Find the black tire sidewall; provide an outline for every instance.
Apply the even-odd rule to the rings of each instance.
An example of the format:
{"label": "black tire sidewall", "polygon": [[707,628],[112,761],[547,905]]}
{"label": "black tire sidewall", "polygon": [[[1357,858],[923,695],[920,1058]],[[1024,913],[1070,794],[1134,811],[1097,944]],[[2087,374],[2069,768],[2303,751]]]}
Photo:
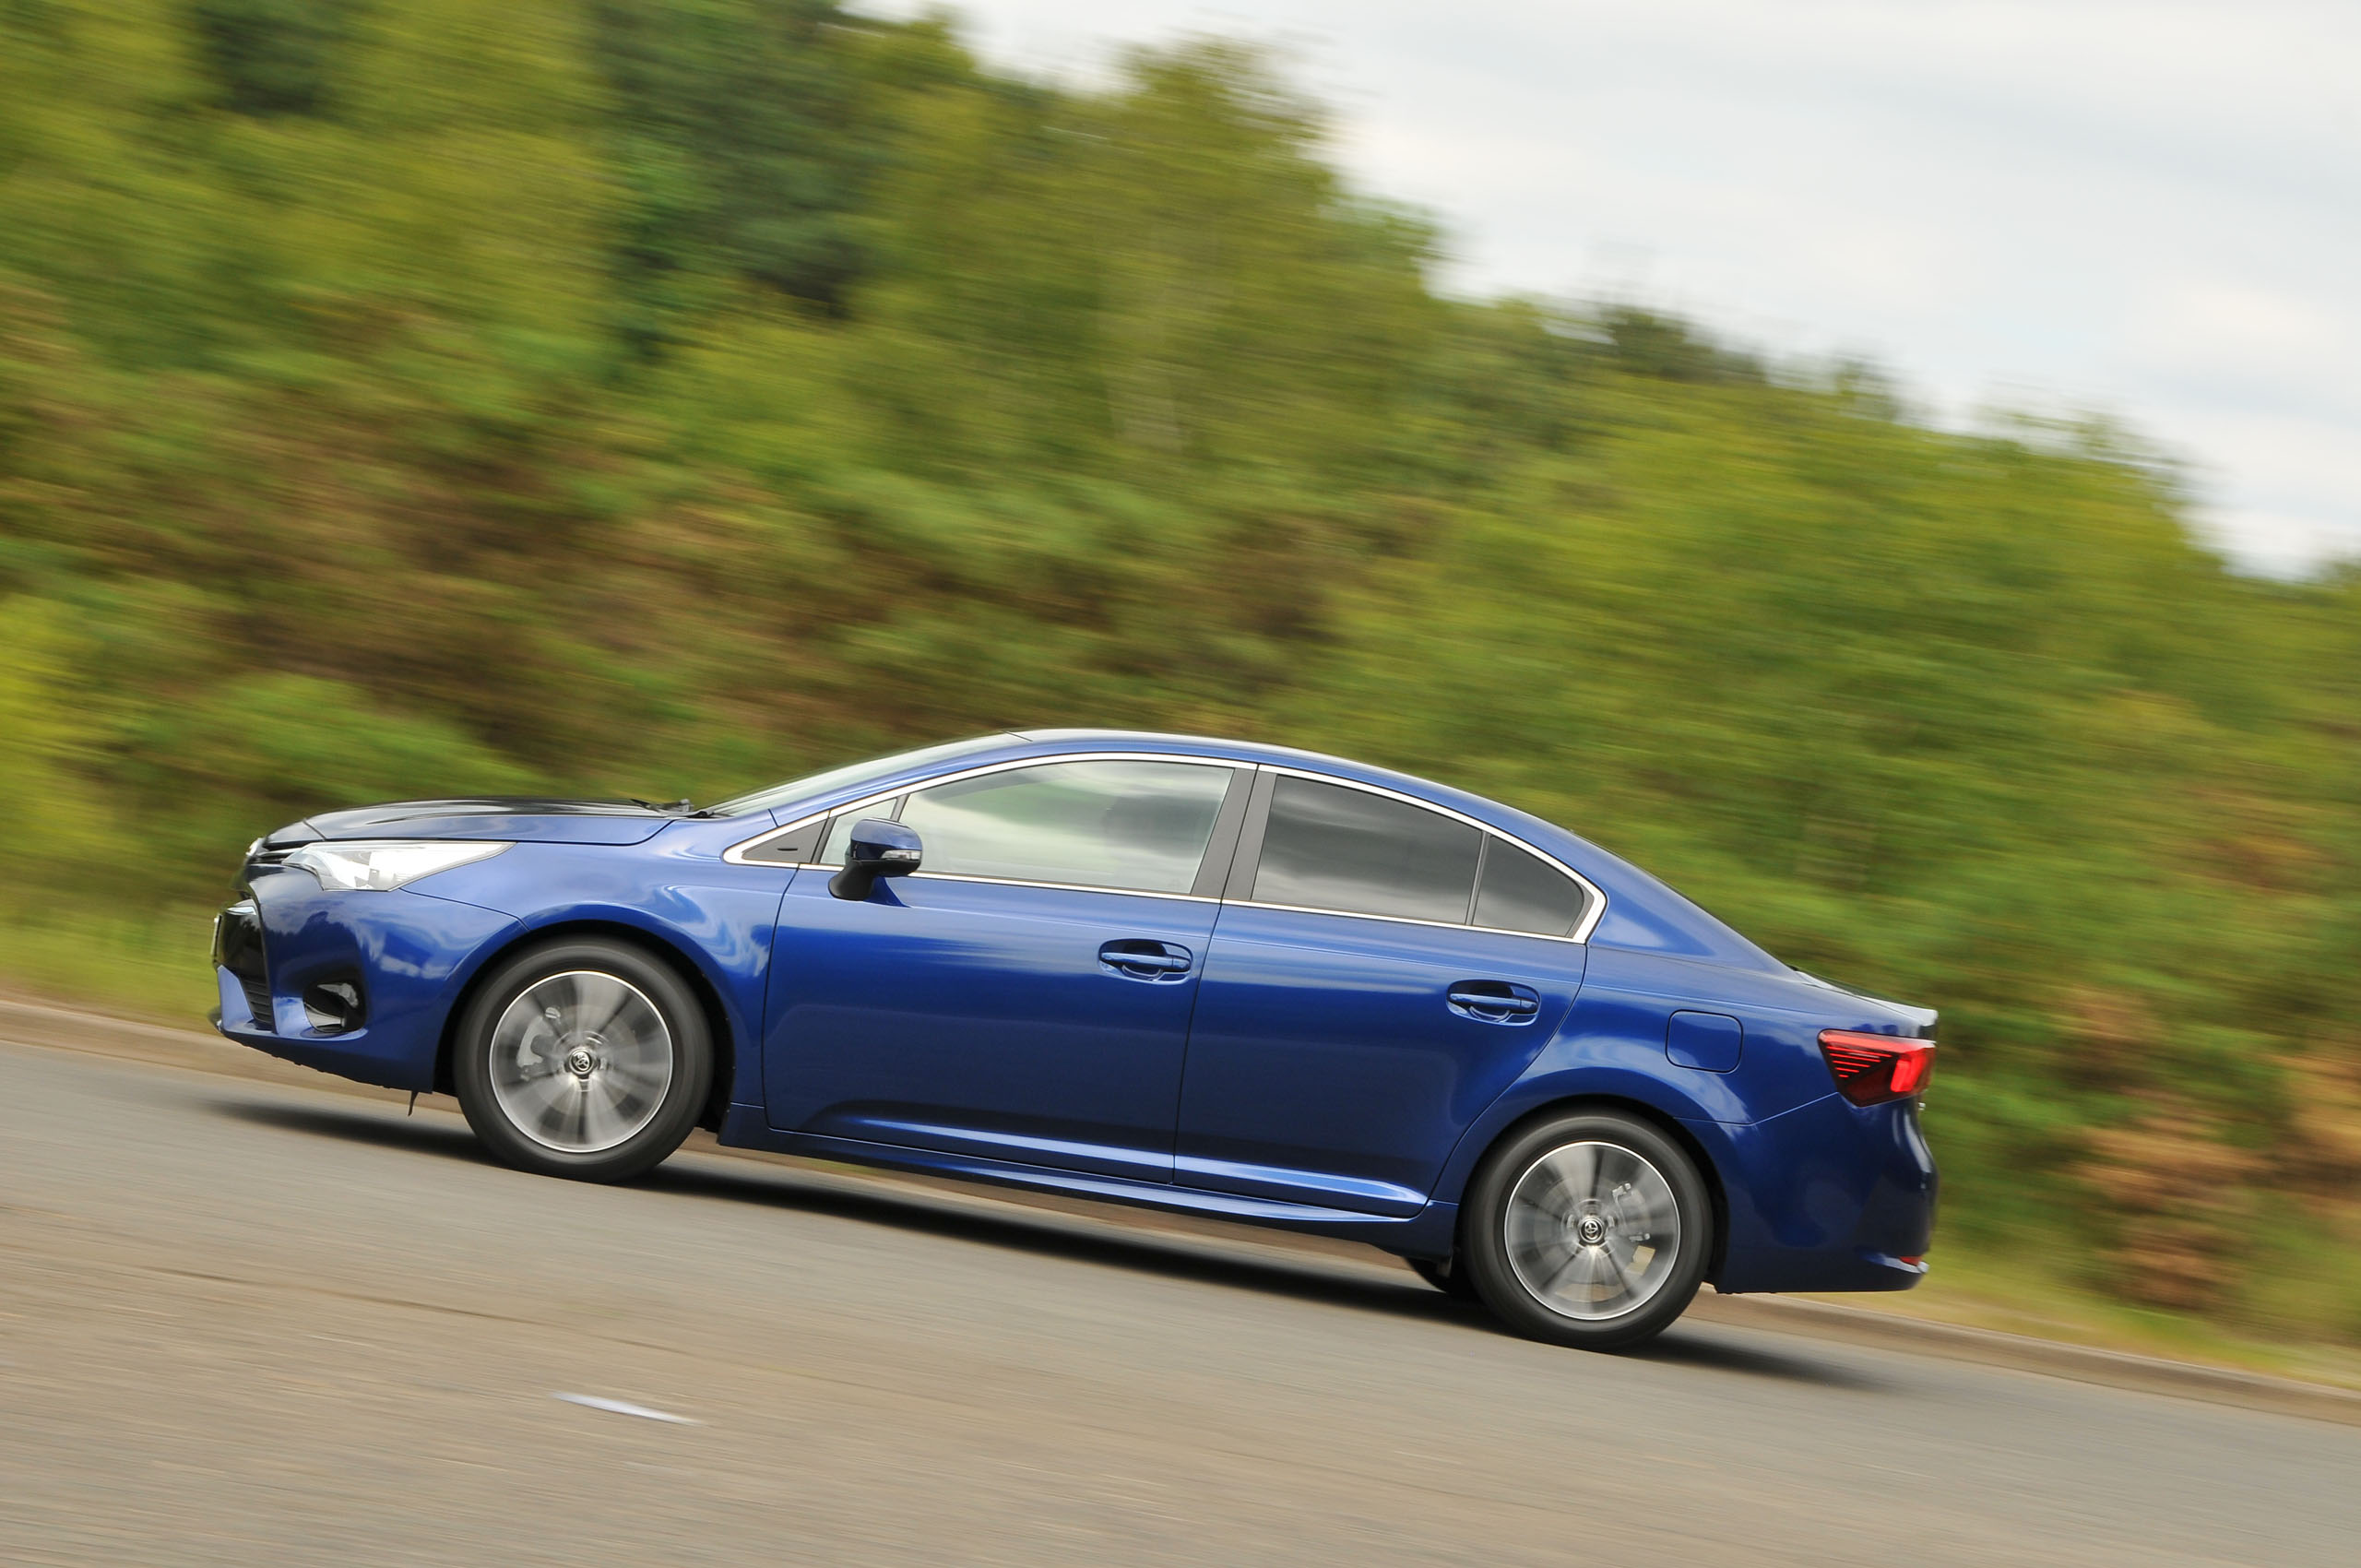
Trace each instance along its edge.
{"label": "black tire sidewall", "polygon": [[[1515,1133],[1489,1153],[1469,1186],[1457,1262],[1493,1313],[1516,1331],[1536,1339],[1584,1348],[1613,1349],[1638,1344],[1661,1332],[1684,1312],[1702,1283],[1714,1244],[1714,1216],[1709,1192],[1693,1158],[1669,1134],[1637,1116],[1599,1109],[1555,1116]],[[1570,1318],[1543,1305],[1519,1282],[1507,1256],[1502,1223],[1510,1193],[1519,1177],[1550,1149],[1579,1141],[1615,1144],[1646,1158],[1662,1173],[1675,1196],[1682,1231],[1672,1276],[1655,1296],[1635,1311],[1611,1319],[1594,1321]]]}
{"label": "black tire sidewall", "polygon": [[[674,1152],[694,1127],[710,1091],[713,1055],[706,1016],[695,995],[672,966],[633,944],[586,936],[548,942],[501,958],[475,989],[455,1030],[452,1065],[455,1088],[469,1125],[489,1151],[503,1163],[535,1172],[596,1182],[623,1182],[643,1174]],[[615,1147],[585,1154],[551,1148],[528,1135],[511,1122],[492,1089],[489,1051],[496,1022],[518,993],[543,978],[570,970],[602,971],[635,986],[661,1013],[674,1048],[673,1073],[663,1101],[648,1124]]]}

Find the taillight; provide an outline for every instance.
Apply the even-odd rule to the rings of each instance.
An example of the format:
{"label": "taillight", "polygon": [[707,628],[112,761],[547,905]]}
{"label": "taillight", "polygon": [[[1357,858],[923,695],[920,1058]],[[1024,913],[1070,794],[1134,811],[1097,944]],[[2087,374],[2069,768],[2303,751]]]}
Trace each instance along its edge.
{"label": "taillight", "polygon": [[1830,1028],[1820,1033],[1819,1044],[1840,1092],[1854,1104],[1865,1106],[1907,1098],[1922,1092],[1931,1075],[1936,1047],[1935,1041]]}

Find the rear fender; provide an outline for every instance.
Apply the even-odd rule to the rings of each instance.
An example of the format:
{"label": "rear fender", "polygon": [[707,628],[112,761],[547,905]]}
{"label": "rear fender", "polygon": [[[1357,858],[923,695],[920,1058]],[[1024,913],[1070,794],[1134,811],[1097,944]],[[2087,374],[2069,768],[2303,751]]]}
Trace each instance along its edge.
{"label": "rear fender", "polygon": [[1562,1040],[1551,1046],[1530,1072],[1497,1099],[1465,1132],[1447,1161],[1431,1196],[1434,1202],[1460,1204],[1477,1164],[1505,1131],[1534,1113],[1556,1104],[1586,1100],[1620,1102],[1653,1112],[1659,1120],[1718,1127],[1722,1125],[1699,1100],[1667,1080],[1661,1070],[1667,1067],[1660,1038],[1653,1046],[1654,1063],[1639,1065],[1611,1060],[1560,1061]]}

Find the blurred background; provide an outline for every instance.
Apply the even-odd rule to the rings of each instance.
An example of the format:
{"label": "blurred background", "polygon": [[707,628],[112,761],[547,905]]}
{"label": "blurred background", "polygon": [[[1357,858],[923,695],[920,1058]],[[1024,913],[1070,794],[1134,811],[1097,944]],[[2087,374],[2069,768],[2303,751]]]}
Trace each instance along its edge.
{"label": "blurred background", "polygon": [[[1766,348],[1671,308],[1712,281],[1572,289],[1505,250],[1483,141],[1382,188],[1370,115],[1338,139],[1321,98],[1337,66],[1245,30],[1175,35],[1058,74],[971,46],[966,20],[779,0],[4,0],[0,30],[0,982],[57,997],[187,1021],[209,1002],[206,924],[248,838],[321,805],[426,794],[545,791],[709,799],[860,754],[1004,726],[1117,724],[1247,736],[1350,754],[1501,797],[1643,862],[1798,967],[1944,1011],[1944,1063],[1929,1117],[1948,1182],[1940,1255],[1958,1278],[2181,1332],[2361,1345],[2361,569],[2266,539],[2230,560],[2190,458],[2127,415],[1963,414],[1806,329]],[[1869,335],[1946,319],[1944,299],[1882,298]],[[1489,249],[1465,250],[1433,209],[1465,181]],[[2269,442],[2240,448],[2239,485],[2271,491]],[[2170,414],[2174,442],[2204,438],[2201,398]],[[1579,211],[1520,241],[1545,255]]]}

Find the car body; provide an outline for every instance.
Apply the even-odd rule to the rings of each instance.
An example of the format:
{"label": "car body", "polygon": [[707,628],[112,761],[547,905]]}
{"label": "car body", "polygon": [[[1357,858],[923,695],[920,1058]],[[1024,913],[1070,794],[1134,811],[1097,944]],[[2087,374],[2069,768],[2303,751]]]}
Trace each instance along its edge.
{"label": "car body", "polygon": [[[643,804],[519,800],[408,802],[319,814],[256,840],[216,938],[219,1031],[235,1041],[362,1082],[416,1091],[453,1088],[455,1041],[485,976],[530,945],[587,937],[637,948],[681,977],[710,1039],[710,1088],[693,1114],[725,1144],[1011,1183],[1358,1240],[1438,1269],[1461,1245],[1460,1206],[1488,1154],[1540,1117],[1605,1110],[1658,1132],[1697,1167],[1714,1209],[1702,1275],[1725,1292],[1904,1289],[1923,1274],[1937,1182],[1912,1092],[1854,1104],[1822,1035],[1906,1051],[1933,1038],[1934,1013],[1848,992],[1787,967],[1654,877],[1560,827],[1476,795],[1370,766],[1275,746],[1108,730],[991,735],[825,774],[699,814]],[[840,871],[855,823],[859,855],[926,855],[914,874]]]}

